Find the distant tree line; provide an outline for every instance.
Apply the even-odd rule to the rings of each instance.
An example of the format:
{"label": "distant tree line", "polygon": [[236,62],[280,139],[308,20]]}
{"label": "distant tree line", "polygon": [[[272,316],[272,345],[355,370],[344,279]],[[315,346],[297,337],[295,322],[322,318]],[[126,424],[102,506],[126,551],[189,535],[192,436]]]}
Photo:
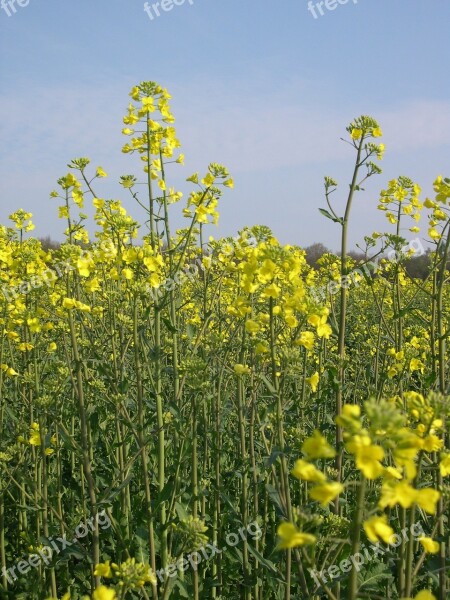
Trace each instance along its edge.
{"label": "distant tree line", "polygon": [[43,238],[39,238],[39,240],[41,244],[42,249],[46,251],[47,252],[50,250],[56,250],[60,248],[61,244],[62,243],[52,240],[50,236],[47,236]]}
{"label": "distant tree line", "polygon": [[[415,256],[407,260],[405,264],[406,270],[410,277],[424,280],[429,273],[431,262],[431,249],[427,249],[423,255],[419,256]],[[333,252],[321,243],[315,243],[305,248],[307,264],[315,268],[318,266],[319,259],[326,253],[333,254]],[[354,251],[350,251],[347,255],[358,263],[367,261],[370,257],[365,256],[362,252]],[[450,268],[450,264],[446,268]]]}

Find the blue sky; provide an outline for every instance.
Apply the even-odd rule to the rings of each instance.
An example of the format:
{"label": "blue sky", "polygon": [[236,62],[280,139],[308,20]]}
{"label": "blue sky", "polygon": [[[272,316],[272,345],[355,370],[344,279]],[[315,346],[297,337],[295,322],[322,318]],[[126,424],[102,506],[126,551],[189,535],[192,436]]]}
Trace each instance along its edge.
{"label": "blue sky", "polygon": [[173,170],[173,184],[188,191],[183,179],[214,161],[227,165],[235,177],[236,187],[222,198],[220,228],[211,228],[211,235],[234,235],[243,225],[268,224],[282,241],[306,246],[319,240],[331,248],[338,247],[339,229],[320,215],[317,209],[323,205],[323,175],[331,175],[342,184],[335,205],[343,207],[354,158],[351,149],[339,140],[352,118],[364,113],[376,117],[383,128],[386,151],[382,175],[374,179],[357,199],[350,228],[353,245],[375,229],[388,230],[384,217],[376,210],[378,194],[389,179],[404,174],[416,180],[429,195],[437,174],[450,175],[450,102],[449,57],[447,45],[450,1],[413,0],[351,0],[314,20],[305,0],[192,0],[151,20],[144,10],[144,0],[32,0],[9,17],[0,9],[0,160],[0,222],[5,223],[8,215],[19,207],[33,212],[37,234],[61,238],[63,223],[56,218],[56,204],[47,197],[72,157],[88,156],[110,174],[101,182],[99,196],[124,199],[125,205],[137,219],[143,216],[116,182],[121,174],[139,172],[139,161],[122,153],[121,119],[128,103],[128,89],[141,80],[156,80],[171,90],[178,131],[187,165]]}

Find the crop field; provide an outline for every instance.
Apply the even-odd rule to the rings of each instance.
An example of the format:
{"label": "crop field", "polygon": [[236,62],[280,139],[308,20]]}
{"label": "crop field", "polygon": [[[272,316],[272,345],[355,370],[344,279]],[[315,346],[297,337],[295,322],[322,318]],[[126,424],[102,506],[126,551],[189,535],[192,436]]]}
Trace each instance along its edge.
{"label": "crop field", "polygon": [[[187,178],[190,193],[184,195],[172,186],[173,174],[184,161],[167,90],[151,81],[132,88],[123,122],[123,169],[118,193],[133,199],[146,218],[139,224],[118,199],[105,199],[102,187],[108,168],[86,158],[72,159],[48,200],[59,214],[65,242],[51,246],[32,236],[33,214],[19,209],[0,228],[0,599],[5,600],[133,600],[210,600],[449,600],[450,408],[450,180],[437,173],[428,198],[417,183],[401,175],[379,191],[378,208],[386,215],[386,231],[367,231],[360,257],[351,255],[348,238],[354,204],[364,193],[364,181],[379,177],[384,150],[382,124],[365,115],[342,127],[343,142],[351,146],[348,182],[339,185],[328,175],[324,180],[323,206],[316,220],[331,219],[342,241],[338,253],[325,252],[313,265],[302,247],[281,244],[266,225],[245,226],[234,237],[214,239],[223,194],[233,195],[233,174],[216,162]],[[172,226],[174,204],[183,203],[183,228]],[[427,261],[424,274],[415,277],[409,265],[419,258]],[[82,211],[88,205],[96,211],[93,224]]]}

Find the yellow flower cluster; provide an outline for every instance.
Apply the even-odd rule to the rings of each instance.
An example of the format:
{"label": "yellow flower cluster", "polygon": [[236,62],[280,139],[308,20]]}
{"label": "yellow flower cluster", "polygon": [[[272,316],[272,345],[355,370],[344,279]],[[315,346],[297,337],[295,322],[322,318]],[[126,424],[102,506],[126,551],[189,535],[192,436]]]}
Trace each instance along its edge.
{"label": "yellow flower cluster", "polygon": [[[341,415],[336,418],[337,424],[343,428],[345,447],[364,480],[382,479],[380,494],[376,510],[400,506],[405,509],[417,506],[430,515],[435,515],[441,492],[428,486],[418,488],[414,485],[423,455],[433,453],[443,448],[443,440],[436,433],[442,429],[442,420],[438,418],[430,400],[415,392],[405,392],[402,402],[406,403],[412,423],[408,426],[404,413],[396,406],[395,401],[367,402],[365,406],[369,425],[364,427],[360,405],[344,405]],[[334,458],[336,451],[318,430],[302,444],[302,448],[305,458],[296,461],[291,474],[299,480],[314,484],[309,490],[310,498],[321,503],[324,508],[344,491],[344,484],[329,481],[324,472],[315,466],[313,460]],[[395,532],[388,523],[386,513],[372,516],[363,523],[364,531],[371,542],[383,541],[387,544]],[[284,523],[279,530],[281,548],[286,548],[314,542],[302,536],[293,523]],[[424,536],[420,540],[425,552],[436,553],[440,545],[430,537]],[[450,455],[444,452],[441,457],[440,469],[442,476],[450,475]]]}
{"label": "yellow flower cluster", "polygon": [[141,588],[147,584],[156,584],[156,577],[151,568],[147,564],[136,562],[136,558],[130,558],[120,564],[112,563],[110,565],[110,561],[96,565],[94,575],[108,579],[117,579],[117,584],[120,588],[131,589],[137,589]]}

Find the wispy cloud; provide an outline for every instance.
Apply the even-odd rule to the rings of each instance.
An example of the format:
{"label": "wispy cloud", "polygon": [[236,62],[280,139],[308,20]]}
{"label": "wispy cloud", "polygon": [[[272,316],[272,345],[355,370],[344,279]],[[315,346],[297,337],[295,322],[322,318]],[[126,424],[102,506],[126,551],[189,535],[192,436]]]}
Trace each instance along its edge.
{"label": "wispy cloud", "polygon": [[[178,86],[176,99],[178,128],[187,154],[194,160],[219,160],[227,164],[234,170],[244,171],[293,166],[342,158],[347,155],[340,150],[341,145],[332,143],[342,134],[348,116],[324,103],[303,102],[300,90],[290,89],[287,95],[267,91],[262,95],[243,95],[236,91],[225,96],[220,86],[212,85],[206,91],[201,85],[194,90]],[[0,95],[1,135],[7,143],[2,152],[3,168],[9,173],[40,171],[57,162],[65,162],[73,156],[86,153],[116,161],[120,158],[120,120],[127,102],[126,90],[119,83],[95,89],[81,86],[74,88],[40,88],[28,90],[24,94],[10,93]],[[376,113],[385,133],[385,141],[391,151],[416,150],[447,145],[450,139],[450,102],[430,100],[412,100]]]}
{"label": "wispy cloud", "polygon": [[[336,172],[349,157],[347,147],[339,141],[349,117],[349,111],[330,107],[329,101],[315,102],[305,99],[303,83],[292,83],[283,90],[271,91],[266,88],[253,92],[236,87],[231,89],[219,83],[192,86],[177,84],[174,91],[174,103],[179,133],[187,159],[187,170],[201,170],[212,160],[228,166],[233,173],[242,175],[260,172],[275,179],[282,168],[304,169],[311,165],[336,163]],[[0,94],[1,136],[6,142],[1,151],[1,193],[0,218],[22,205],[44,215],[53,212],[47,200],[56,178],[64,174],[67,162],[73,157],[87,155],[112,173],[116,182],[119,175],[137,169],[136,162],[121,154],[121,118],[128,101],[123,81],[91,88],[86,86],[33,88],[19,93],[15,90]],[[382,125],[388,150],[392,153],[418,153],[427,149],[438,155],[441,148],[450,143],[450,102],[412,99],[377,112],[376,116]],[[281,183],[281,193],[287,194],[298,182],[287,180]],[[305,196],[311,195],[311,190],[301,189]],[[261,197],[261,202],[270,203],[272,199]]]}
{"label": "wispy cloud", "polygon": [[432,148],[438,151],[441,147],[450,145],[450,101],[418,100],[414,99],[392,109],[380,111],[380,120],[383,125],[386,144],[394,151],[405,151],[422,150]]}

